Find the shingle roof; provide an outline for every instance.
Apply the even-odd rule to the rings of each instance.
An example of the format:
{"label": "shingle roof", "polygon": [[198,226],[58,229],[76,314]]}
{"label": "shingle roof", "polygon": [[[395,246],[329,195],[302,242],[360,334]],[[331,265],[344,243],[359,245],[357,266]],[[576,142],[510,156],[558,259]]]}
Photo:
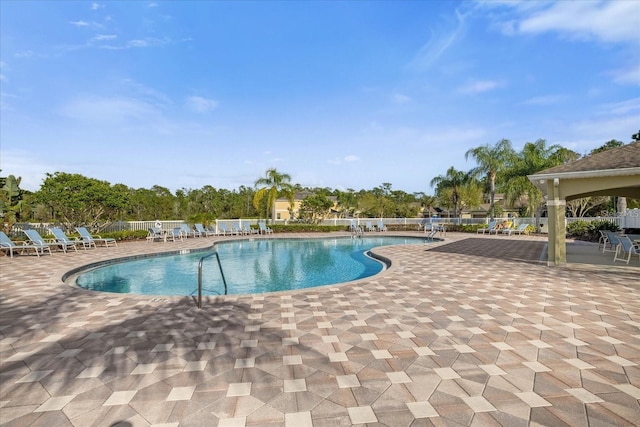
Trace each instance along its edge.
{"label": "shingle roof", "polygon": [[640,167],[640,142],[635,142],[616,148],[608,150],[579,159],[569,163],[540,171],[535,175],[576,172],[594,171],[633,168]]}

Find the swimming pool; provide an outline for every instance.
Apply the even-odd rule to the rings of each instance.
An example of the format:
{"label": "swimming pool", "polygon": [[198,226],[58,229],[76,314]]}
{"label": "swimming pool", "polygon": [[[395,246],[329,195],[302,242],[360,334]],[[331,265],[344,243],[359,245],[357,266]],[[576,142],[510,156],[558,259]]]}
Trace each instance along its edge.
{"label": "swimming pool", "polygon": [[[366,255],[370,249],[377,246],[425,243],[425,238],[409,237],[381,236],[356,238],[264,239],[238,240],[218,243],[214,249],[218,252],[230,294],[249,294],[299,289],[351,281],[377,274],[386,266],[379,261]],[[199,252],[177,255],[160,255],[102,266],[79,273],[75,278],[75,285],[94,291],[151,295],[192,295],[197,292],[198,276],[198,264],[201,258],[211,252]],[[203,295],[225,294],[221,274],[215,257],[210,257],[203,264]]]}

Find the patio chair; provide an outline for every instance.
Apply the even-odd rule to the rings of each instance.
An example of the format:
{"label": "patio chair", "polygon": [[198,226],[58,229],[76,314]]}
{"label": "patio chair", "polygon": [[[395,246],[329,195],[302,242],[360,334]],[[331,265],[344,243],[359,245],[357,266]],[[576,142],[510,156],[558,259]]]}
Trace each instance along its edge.
{"label": "patio chair", "polygon": [[46,250],[51,254],[51,245],[57,245],[56,243],[52,243],[48,241],[41,237],[37,230],[30,229],[28,230],[23,230],[29,239],[32,245],[37,247],[41,254]]}
{"label": "patio chair", "polygon": [[182,241],[185,237],[186,239],[185,234],[182,228],[183,227],[175,227],[174,229],[166,233],[165,237],[165,241]]}
{"label": "patio chair", "polygon": [[148,236],[146,237],[147,241],[152,242],[153,242],[157,240],[165,240],[165,237],[163,232],[160,228],[154,227],[152,228],[148,228]]}
{"label": "patio chair", "polygon": [[85,244],[85,246],[92,246],[97,247],[97,243],[103,243],[105,247],[110,247],[108,246],[112,244],[117,247],[117,242],[115,238],[104,238],[99,235],[94,236],[90,234],[88,230],[84,227],[77,227],[76,229],[80,235],[80,237]]}
{"label": "patio chair", "polygon": [[[616,251],[614,257],[614,261],[625,261],[628,265],[632,255],[638,255],[640,261],[640,248],[635,246],[629,237],[624,235],[618,237],[620,244],[616,246]],[[619,257],[619,252],[621,256],[627,254],[626,260],[624,257]]]}
{"label": "patio chair", "polygon": [[196,237],[202,237],[200,232],[196,230],[190,228],[188,224],[182,223],[178,228],[180,229],[184,237],[187,238],[191,236]]}
{"label": "patio chair", "polygon": [[599,251],[602,245],[602,247],[604,253],[604,249],[609,242],[608,238],[604,230],[599,230],[600,236],[598,243],[598,249]]}
{"label": "patio chair", "polygon": [[[612,231],[607,230],[603,230],[607,238],[607,242],[604,244],[603,249],[603,253],[606,251],[613,252],[617,251],[617,248],[620,243],[619,234]],[[607,245],[609,245],[609,249],[607,249]]]}
{"label": "patio chair", "polygon": [[50,247],[48,245],[42,246],[38,246],[33,244],[29,244],[25,242],[21,242],[20,244],[17,244],[10,239],[3,231],[0,231],[0,249],[4,251],[9,254],[10,258],[13,258],[14,251],[19,251],[22,253],[25,251],[33,249],[39,258],[41,252],[44,253],[44,250],[48,250],[51,255]]}
{"label": "patio chair", "polygon": [[239,222],[236,222],[232,224],[232,233],[238,235],[244,235],[245,233],[245,232],[242,228]]}
{"label": "patio chair", "polygon": [[85,250],[86,247],[81,240],[71,239],[65,234],[63,230],[57,227],[51,227],[50,232],[54,235],[55,239],[53,243],[59,246],[66,253],[69,248],[73,248],[77,253],[78,247],[77,249],[78,245],[82,245]]}
{"label": "patio chair", "polygon": [[268,228],[264,222],[258,222],[259,229],[259,233],[262,234],[269,234],[273,233],[273,231],[269,226]]}
{"label": "patio chair", "polygon": [[248,235],[254,234],[258,232],[259,231],[253,228],[247,223],[246,222],[242,224],[242,228],[244,232]]}
{"label": "patio chair", "polygon": [[479,233],[485,234],[485,232],[489,232],[490,235],[491,231],[495,229],[497,225],[497,221],[491,221],[486,228],[481,228],[477,229],[477,234],[481,234]]}
{"label": "patio chair", "polygon": [[503,231],[501,230],[505,230],[510,228],[512,223],[511,221],[506,221],[504,222],[498,223],[490,230],[488,232],[489,235],[493,234],[497,235]]}
{"label": "patio chair", "polygon": [[384,224],[382,220],[379,220],[377,223],[377,231],[387,231],[387,228],[385,224]]}
{"label": "patio chair", "polygon": [[521,235],[526,232],[528,225],[527,223],[522,223],[516,228],[511,228],[503,230],[502,231],[503,234],[511,235],[512,234],[519,234]]}
{"label": "patio chair", "polygon": [[225,236],[228,234],[232,234],[231,230],[229,230],[225,223],[220,223],[218,226],[218,232]]}
{"label": "patio chair", "polygon": [[194,226],[197,232],[199,232],[201,236],[207,237],[210,236],[215,236],[217,232],[210,230],[206,229],[202,224],[198,223],[197,222]]}
{"label": "patio chair", "polygon": [[375,231],[375,230],[374,226],[373,226],[371,221],[367,221],[365,224],[366,231]]}

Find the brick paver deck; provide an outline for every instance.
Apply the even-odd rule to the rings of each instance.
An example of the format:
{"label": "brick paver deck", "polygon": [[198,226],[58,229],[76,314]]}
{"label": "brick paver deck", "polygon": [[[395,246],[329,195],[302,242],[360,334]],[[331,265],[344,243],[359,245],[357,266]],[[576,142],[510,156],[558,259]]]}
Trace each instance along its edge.
{"label": "brick paver deck", "polygon": [[540,261],[545,241],[535,236],[481,236],[448,234],[444,243],[385,247],[374,251],[394,261],[391,268],[377,276],[355,282],[283,293],[207,298],[201,311],[191,298],[157,297],[87,292],[61,283],[62,273],[78,266],[113,257],[210,245],[215,239],[191,239],[182,243],[123,243],[119,247],[41,256],[0,257],[0,423],[4,426],[339,426],[358,425],[419,426],[427,425],[498,426],[627,426],[640,424],[640,268],[547,267]]}

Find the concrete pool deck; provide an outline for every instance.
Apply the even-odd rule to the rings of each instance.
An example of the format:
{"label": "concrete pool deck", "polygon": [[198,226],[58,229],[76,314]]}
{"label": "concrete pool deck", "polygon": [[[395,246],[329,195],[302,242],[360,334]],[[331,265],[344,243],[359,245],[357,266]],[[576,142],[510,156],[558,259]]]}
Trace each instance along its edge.
{"label": "concrete pool deck", "polygon": [[538,236],[494,236],[448,233],[442,243],[377,248],[375,252],[392,260],[392,267],[377,276],[353,282],[291,292],[206,298],[201,311],[191,298],[158,297],[88,292],[61,283],[62,274],[76,267],[106,259],[153,252],[204,247],[224,238],[191,239],[177,243],[122,242],[118,247],[41,256],[0,257],[0,425],[5,426],[340,426],[357,425],[418,426],[438,425],[555,426],[640,425],[640,263],[636,256],[628,266],[590,244],[569,243],[566,266],[549,268],[542,261],[546,239]]}

